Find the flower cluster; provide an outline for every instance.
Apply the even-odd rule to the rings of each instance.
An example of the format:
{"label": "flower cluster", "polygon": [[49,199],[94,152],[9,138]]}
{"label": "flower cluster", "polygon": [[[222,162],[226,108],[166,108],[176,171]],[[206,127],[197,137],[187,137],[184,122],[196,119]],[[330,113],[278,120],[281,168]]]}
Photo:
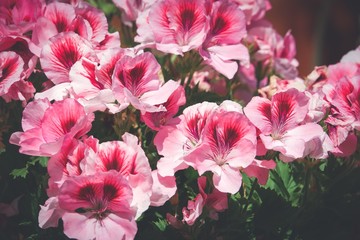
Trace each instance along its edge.
{"label": "flower cluster", "polygon": [[[290,32],[283,37],[263,18],[271,6],[268,0],[179,0],[156,0],[150,1],[114,0],[114,4],[119,7],[124,28],[134,30],[134,47],[122,48],[119,33],[110,33],[107,18],[102,11],[83,1],[33,1],[19,0],[13,4],[9,1],[0,2],[0,96],[6,101],[19,100],[23,102],[22,130],[11,134],[10,142],[20,147],[19,152],[27,155],[48,157],[47,169],[48,177],[47,200],[41,207],[38,219],[40,228],[58,227],[61,218],[65,235],[77,239],[134,239],[138,229],[136,224],[150,207],[159,207],[178,201],[183,188],[188,182],[181,180],[186,172],[193,174],[191,191],[180,197],[187,199],[175,210],[167,212],[167,222],[180,231],[205,219],[217,220],[219,213],[228,209],[229,198],[240,192],[244,178],[255,178],[260,185],[266,185],[271,170],[275,168],[277,160],[287,163],[308,159],[326,159],[330,155],[342,157],[355,153],[360,126],[360,48],[346,54],[337,65],[318,67],[304,79],[298,78],[295,42]],[[124,112],[135,115],[137,127],[121,129],[118,140],[98,137],[93,125],[101,114],[115,118]],[[199,97],[203,92],[220,96],[216,103]],[[32,76],[40,72],[46,80],[42,82]]]}

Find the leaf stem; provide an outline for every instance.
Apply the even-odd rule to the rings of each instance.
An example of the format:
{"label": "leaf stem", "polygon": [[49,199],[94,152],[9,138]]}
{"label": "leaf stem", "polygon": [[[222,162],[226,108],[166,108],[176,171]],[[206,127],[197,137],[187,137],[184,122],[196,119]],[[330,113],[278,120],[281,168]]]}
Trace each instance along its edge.
{"label": "leaf stem", "polygon": [[246,204],[243,209],[241,213],[241,215],[246,212],[249,205],[250,205],[250,201],[254,192],[256,186],[258,181],[256,177],[254,181],[252,184],[249,194],[247,199]]}

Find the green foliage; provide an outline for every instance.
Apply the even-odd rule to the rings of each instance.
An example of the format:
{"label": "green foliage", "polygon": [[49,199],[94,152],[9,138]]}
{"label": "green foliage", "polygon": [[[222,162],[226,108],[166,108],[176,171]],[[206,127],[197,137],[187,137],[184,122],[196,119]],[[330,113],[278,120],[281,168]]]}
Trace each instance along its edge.
{"label": "green foliage", "polygon": [[10,174],[14,179],[17,178],[26,178],[29,172],[29,168],[32,166],[34,166],[38,163],[40,166],[45,168],[47,166],[48,158],[44,157],[32,157],[31,156],[30,161],[27,161],[25,167],[17,169],[13,169]]}
{"label": "green foliage", "polygon": [[299,206],[299,198],[301,193],[302,187],[302,183],[294,179],[294,172],[291,164],[284,163],[279,160],[275,162],[277,163],[276,168],[270,172],[270,176],[268,181],[265,187],[275,191],[276,193],[288,202],[289,202],[294,206]]}

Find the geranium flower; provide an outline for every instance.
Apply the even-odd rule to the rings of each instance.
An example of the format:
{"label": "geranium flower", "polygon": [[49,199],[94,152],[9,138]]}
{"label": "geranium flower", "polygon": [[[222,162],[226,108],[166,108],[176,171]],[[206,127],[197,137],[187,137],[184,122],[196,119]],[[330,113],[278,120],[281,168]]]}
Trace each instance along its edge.
{"label": "geranium flower", "polygon": [[83,160],[87,154],[87,151],[91,150],[96,152],[97,150],[99,140],[91,137],[79,141],[78,139],[70,138],[66,138],[64,141],[60,151],[51,157],[48,162],[47,168],[49,176],[48,185],[47,195],[50,197],[58,195],[58,191],[66,179],[72,176],[77,176],[82,174],[84,170],[84,164]]}
{"label": "geranium flower", "polygon": [[150,201],[152,182],[151,169],[147,158],[144,152],[138,142],[138,138],[132,134],[126,133],[122,136],[123,141],[116,141],[104,142],[98,145],[96,152],[89,151],[85,161],[85,174],[94,174],[114,170],[118,172],[127,179],[133,191],[133,198],[130,206],[135,209],[137,219],[150,205]]}
{"label": "geranium flower", "polygon": [[240,169],[249,166],[255,158],[256,152],[256,135],[255,128],[242,113],[234,111],[226,111],[219,109],[212,114],[207,121],[201,139],[200,145],[194,149],[191,153],[184,157],[186,163],[194,167],[198,171],[200,175],[208,171],[213,172],[213,180],[215,188],[222,192],[233,193],[237,192],[240,188],[242,180]]}
{"label": "geranium flower", "polygon": [[1,31],[7,35],[15,35],[17,36],[22,35],[34,29],[34,24],[38,18],[42,15],[43,2],[39,0],[29,1],[25,0],[9,1],[1,1],[0,6],[0,27]]}
{"label": "geranium flower", "polygon": [[297,68],[298,66],[298,62],[295,58],[296,52],[295,42],[293,37],[290,31],[287,32],[284,37],[280,36],[274,29],[270,23],[264,20],[253,23],[248,30],[248,34],[245,41],[250,45],[252,44],[255,50],[256,50],[253,55],[253,60],[257,63],[261,62],[263,67],[267,67],[274,71],[283,78],[288,79],[294,79],[298,74]]}
{"label": "geranium flower", "polygon": [[151,201],[150,205],[153,206],[160,206],[164,205],[166,201],[168,201],[171,197],[175,195],[177,189],[176,184],[175,176],[166,176],[164,177],[158,174],[158,170],[153,170],[152,173],[153,184],[152,187],[152,194],[150,200]]}
{"label": "geranium flower", "polygon": [[90,28],[87,32],[87,39],[95,44],[100,42],[103,41],[108,33],[108,23],[105,15],[104,12],[84,2],[85,3],[82,3],[80,7],[76,7],[75,9],[75,13],[78,19],[80,16],[86,21],[85,26],[90,26]]}
{"label": "geranium flower", "polygon": [[259,20],[263,18],[264,18],[266,12],[271,9],[271,4],[269,0],[232,0],[232,2],[236,3],[240,9],[244,12],[246,19],[246,21],[248,25],[255,21]]}
{"label": "geranium flower", "polygon": [[25,132],[19,132],[13,133],[10,139],[10,142],[20,146],[20,152],[24,154],[39,156],[51,156],[59,151],[64,141],[67,137],[79,139],[87,133],[91,128],[91,123],[94,118],[94,113],[86,113],[82,105],[80,105],[75,99],[66,99],[52,104],[46,99],[30,102],[26,107],[23,112],[22,127]]}
{"label": "geranium flower", "polygon": [[221,212],[228,208],[228,201],[227,194],[219,191],[215,188],[209,193],[205,193],[206,185],[206,176],[202,176],[198,178],[198,184],[199,192],[193,200],[189,200],[187,207],[184,207],[182,211],[183,213],[183,218],[185,222],[189,225],[193,225],[198,217],[202,214],[204,207],[208,210],[209,217],[215,220],[218,220],[218,212]]}
{"label": "geranium flower", "polygon": [[267,183],[268,178],[270,169],[274,169],[276,167],[276,163],[272,160],[257,160],[255,159],[249,166],[243,169],[243,172],[250,177],[256,177],[258,180],[259,184],[264,185]]}
{"label": "geranium flower", "polygon": [[[249,119],[260,131],[260,137],[266,149],[272,149],[278,151],[285,156],[287,161],[293,160],[297,158],[301,158],[305,156],[305,150],[310,141],[316,138],[323,139],[322,137],[324,132],[320,125],[313,123],[303,123],[304,120],[309,110],[309,99],[305,94],[293,88],[286,91],[275,94],[271,100],[259,97],[254,97],[244,109],[245,114]],[[320,144],[318,147],[323,148]]]}
{"label": "geranium flower", "polygon": [[164,107],[158,107],[154,105],[165,103],[168,97],[159,94],[156,99],[152,98],[148,99],[147,93],[159,90],[161,83],[159,79],[160,66],[153,55],[149,52],[145,52],[133,57],[124,55],[117,63],[114,70],[112,82],[112,88],[115,98],[120,102],[128,102],[137,109],[138,109],[143,113],[164,110]]}
{"label": "geranium flower", "polygon": [[[335,146],[341,145],[347,138],[350,132],[354,130],[360,130],[360,85],[359,83],[360,79],[360,75],[358,74],[353,76],[349,75],[339,78],[336,82],[334,81],[328,84],[323,87],[323,91],[326,96],[326,101],[328,101],[330,105],[330,114],[325,121],[328,125],[329,132],[331,140],[333,141]],[[350,143],[356,145],[356,141],[351,141],[347,143]]]}
{"label": "geranium flower", "polygon": [[31,49],[35,55],[40,56],[41,50],[48,40],[59,33],[64,32],[69,28],[72,22],[76,16],[74,7],[68,4],[59,2],[52,2],[54,3],[47,4],[44,10],[43,16],[38,19],[35,25],[34,30],[32,34],[32,42],[34,43],[31,47]]}
{"label": "geranium flower", "polygon": [[121,15],[124,23],[131,26],[131,22],[136,20],[137,19],[139,14],[144,11],[152,5],[157,0],[113,0],[114,4],[119,8],[121,9],[123,14]]}
{"label": "geranium flower", "polygon": [[101,47],[103,41],[108,41],[113,35],[108,34],[108,24],[104,13],[98,9],[85,2],[81,2],[72,5],[61,2],[52,2],[45,7],[43,16],[38,19],[34,28],[32,35],[32,43],[31,48],[32,52],[38,56],[40,56],[41,50],[48,40],[60,33],[69,32],[74,32],[92,43],[94,48]]}
{"label": "geranium flower", "polygon": [[246,34],[246,24],[244,14],[237,6],[238,5],[225,1],[217,1],[212,4],[210,16],[210,29],[208,30],[206,38],[199,51],[205,62],[230,79],[234,76],[238,68],[238,64],[233,60],[240,60],[246,66],[249,62],[249,56],[247,48],[241,43],[242,38],[244,38]]}
{"label": "geranium flower", "polygon": [[188,164],[184,162],[184,157],[188,154],[200,144],[202,134],[207,120],[214,109],[218,107],[215,103],[203,102],[187,107],[179,117],[179,123],[173,126],[164,126],[157,134],[153,140],[159,154],[164,156],[157,162],[158,173],[162,176],[173,176],[176,171],[187,168]]}
{"label": "geranium flower", "polygon": [[163,1],[165,0],[154,3],[148,12],[148,16],[143,16],[145,21],[139,22],[144,25],[138,25],[138,32],[139,36],[134,40],[139,41],[143,44],[154,44],[157,49],[164,52],[180,55],[191,50],[199,47],[203,42],[205,38],[207,30],[207,21],[204,0],[181,0],[179,1],[171,0]]}
{"label": "geranium flower", "polygon": [[94,51],[90,42],[76,34],[72,32],[67,32],[65,33],[61,33],[50,39],[48,43],[42,49],[40,60],[41,65],[43,70],[46,75],[53,83],[57,84],[65,82],[69,82],[69,73],[73,65],[84,56],[94,61],[96,58]]}
{"label": "geranium flower", "polygon": [[159,91],[153,91],[152,94],[154,96],[149,96],[149,93],[147,99],[151,98],[158,99],[158,96],[162,96],[164,97],[168,96],[167,100],[161,105],[167,110],[156,112],[147,112],[141,115],[141,120],[144,121],[147,126],[154,130],[160,130],[164,126],[168,124],[175,124],[174,121],[171,121],[172,117],[177,113],[180,106],[184,105],[186,100],[185,95],[185,91],[182,86],[175,82],[170,80],[163,85]]}
{"label": "geranium flower", "polygon": [[2,52],[0,52],[0,96],[4,97],[4,95],[8,95],[11,88],[15,83],[21,81],[21,77],[23,70],[24,66],[24,62],[21,57],[14,52],[6,51]]}
{"label": "geranium flower", "polygon": [[94,175],[79,176],[66,180],[61,188],[59,196],[59,205],[61,209],[65,210],[62,219],[64,223],[64,232],[69,238],[84,239],[133,239],[136,233],[137,229],[136,223],[134,219],[134,213],[129,206],[132,199],[132,191],[125,177],[121,174],[115,171],[101,172]]}
{"label": "geranium flower", "polygon": [[[104,111],[107,109],[113,113],[118,112],[126,108],[129,104],[124,101],[122,102],[118,101],[117,104],[115,97],[107,79],[102,78],[98,78],[98,71],[96,63],[85,58],[82,58],[77,62],[73,65],[69,73],[70,82],[69,87],[67,94],[76,99],[89,111],[95,112],[96,111]],[[59,87],[52,87],[55,88],[59,88],[59,91],[63,91],[60,88],[60,84]]]}

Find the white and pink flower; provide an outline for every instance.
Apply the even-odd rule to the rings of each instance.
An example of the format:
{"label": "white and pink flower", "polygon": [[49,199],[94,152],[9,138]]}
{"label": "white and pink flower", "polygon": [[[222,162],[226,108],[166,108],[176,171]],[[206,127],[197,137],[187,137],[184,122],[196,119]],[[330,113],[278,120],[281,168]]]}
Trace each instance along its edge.
{"label": "white and pink flower", "polygon": [[199,51],[205,62],[224,75],[230,79],[234,76],[238,69],[238,64],[233,60],[239,60],[242,65],[249,65],[249,54],[247,48],[240,41],[246,36],[246,26],[245,17],[242,11],[236,5],[226,1],[217,1],[212,4],[209,16],[210,20],[209,29],[206,38]]}
{"label": "white and pink flower", "polygon": [[73,138],[78,139],[84,136],[92,127],[91,123],[94,118],[94,113],[86,113],[82,105],[80,105],[75,99],[66,99],[52,104],[46,99],[31,102],[27,105],[23,112],[22,127],[24,132],[17,132],[12,134],[10,141],[12,143],[20,146],[20,152],[24,154],[39,156],[50,156],[57,153],[61,148],[66,138]]}
{"label": "white and pink flower", "polygon": [[[271,100],[259,97],[254,97],[244,109],[245,114],[249,119],[260,131],[260,137],[266,149],[272,149],[281,153],[280,157],[285,156],[283,160],[288,161],[307,156],[306,155],[307,144],[308,145],[313,143],[311,141],[317,138],[325,141],[326,137],[323,137],[324,132],[321,126],[315,123],[303,123],[304,120],[309,110],[309,99],[305,94],[295,89],[289,89],[289,90],[275,94]],[[325,157],[328,149],[321,145],[317,145],[324,153],[323,157]]]}
{"label": "white and pink flower", "polygon": [[142,16],[143,21],[138,21],[138,36],[134,39],[145,45],[154,45],[155,48],[163,52],[180,55],[193,49],[196,49],[201,46],[206,36],[208,27],[204,0],[183,0],[177,1],[173,0],[167,1],[162,0],[154,3],[149,10],[144,13],[149,15]]}
{"label": "white and pink flower", "polygon": [[213,110],[218,107],[216,103],[203,102],[190,106],[183,110],[183,114],[178,117],[179,123],[172,126],[164,126],[157,134],[153,140],[159,154],[163,156],[157,163],[158,173],[162,176],[173,176],[176,171],[187,168],[188,164],[184,162],[184,157],[186,156],[200,144],[201,139],[206,122]]}
{"label": "white and pink flower", "polygon": [[198,171],[200,175],[208,171],[213,172],[213,180],[215,188],[222,192],[233,193],[237,192],[240,188],[242,180],[240,169],[245,168],[253,162],[256,154],[256,132],[254,127],[243,114],[235,111],[223,111],[220,109],[209,116],[203,131],[200,145],[184,158],[185,162],[189,165],[194,167]]}
{"label": "white and pink flower", "polygon": [[117,141],[103,142],[97,146],[97,152],[89,151],[85,159],[84,173],[89,174],[96,174],[100,172],[107,172],[113,170],[118,172],[125,177],[133,192],[133,198],[130,206],[134,209],[137,218],[149,207],[152,187],[152,180],[151,169],[147,157],[138,142],[138,138],[132,134],[126,133],[122,137],[124,141]]}
{"label": "white and pink flower", "polygon": [[[66,180],[60,189],[59,200],[59,207],[65,211],[62,216],[64,224],[64,232],[69,238],[84,239],[133,239],[137,231],[137,226],[134,217],[135,213],[131,210],[130,205],[132,198],[132,190],[124,176],[114,170],[107,172],[100,172],[94,175],[79,176]],[[84,213],[78,213],[79,210]]]}

